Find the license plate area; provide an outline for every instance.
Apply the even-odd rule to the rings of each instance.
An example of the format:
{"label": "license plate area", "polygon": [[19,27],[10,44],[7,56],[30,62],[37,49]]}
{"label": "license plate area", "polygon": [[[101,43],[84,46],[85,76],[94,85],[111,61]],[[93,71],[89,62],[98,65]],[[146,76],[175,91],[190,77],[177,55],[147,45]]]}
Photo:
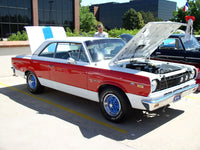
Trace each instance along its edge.
{"label": "license plate area", "polygon": [[180,100],[181,98],[181,94],[179,94],[175,96],[174,97],[173,101],[175,102]]}

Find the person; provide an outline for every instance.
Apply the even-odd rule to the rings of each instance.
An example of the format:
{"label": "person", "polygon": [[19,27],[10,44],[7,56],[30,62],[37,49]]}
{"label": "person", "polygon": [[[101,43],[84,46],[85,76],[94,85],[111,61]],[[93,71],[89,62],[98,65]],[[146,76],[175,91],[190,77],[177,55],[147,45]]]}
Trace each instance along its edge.
{"label": "person", "polygon": [[108,37],[108,33],[104,32],[103,30],[103,26],[104,25],[100,24],[98,26],[98,33],[97,31],[94,35],[94,37],[103,37],[107,38]]}

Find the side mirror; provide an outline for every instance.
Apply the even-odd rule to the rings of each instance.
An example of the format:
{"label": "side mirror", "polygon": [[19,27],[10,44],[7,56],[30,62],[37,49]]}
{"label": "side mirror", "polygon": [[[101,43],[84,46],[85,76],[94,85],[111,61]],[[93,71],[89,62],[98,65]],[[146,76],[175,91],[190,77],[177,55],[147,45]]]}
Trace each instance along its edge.
{"label": "side mirror", "polygon": [[72,64],[76,64],[76,62],[73,58],[69,57],[68,59],[67,57],[67,63]]}

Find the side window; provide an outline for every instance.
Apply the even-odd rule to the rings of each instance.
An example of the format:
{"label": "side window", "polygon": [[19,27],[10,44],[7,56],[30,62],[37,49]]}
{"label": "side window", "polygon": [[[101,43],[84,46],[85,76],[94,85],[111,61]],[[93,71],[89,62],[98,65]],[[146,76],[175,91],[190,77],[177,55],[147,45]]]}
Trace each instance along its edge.
{"label": "side window", "polygon": [[58,43],[56,52],[55,57],[55,58],[66,59],[70,57],[68,50],[69,52],[69,43]]}
{"label": "side window", "polygon": [[71,58],[72,58],[77,61],[79,60],[79,56],[81,47],[81,44],[74,43],[70,43],[69,47],[69,51],[68,51]]}
{"label": "side window", "polygon": [[66,59],[70,57],[74,59],[76,61],[81,61],[88,62],[87,58],[84,51],[83,52],[83,48],[81,44],[77,43],[58,43],[56,52],[55,57],[55,58]]}
{"label": "side window", "polygon": [[52,43],[48,45],[39,55],[39,56],[48,57],[52,57],[53,59],[56,47],[56,43]]}
{"label": "side window", "polygon": [[84,49],[82,45],[80,51],[79,61],[84,62],[89,62],[87,57],[84,51]]}
{"label": "side window", "polygon": [[182,44],[181,43],[179,39],[177,38],[172,39],[174,38],[172,38],[168,38],[170,39],[166,39],[163,43],[163,44],[160,45],[159,48],[160,49],[175,50],[183,50]]}

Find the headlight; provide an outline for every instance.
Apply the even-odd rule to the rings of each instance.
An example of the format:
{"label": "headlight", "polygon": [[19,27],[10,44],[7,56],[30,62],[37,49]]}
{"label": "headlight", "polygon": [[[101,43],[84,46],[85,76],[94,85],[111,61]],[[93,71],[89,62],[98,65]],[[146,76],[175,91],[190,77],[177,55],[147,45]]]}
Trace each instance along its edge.
{"label": "headlight", "polygon": [[190,73],[190,79],[193,79],[195,76],[195,70],[193,68],[192,71]]}
{"label": "headlight", "polygon": [[151,92],[154,92],[157,88],[157,86],[158,84],[156,80],[152,80],[151,85]]}

